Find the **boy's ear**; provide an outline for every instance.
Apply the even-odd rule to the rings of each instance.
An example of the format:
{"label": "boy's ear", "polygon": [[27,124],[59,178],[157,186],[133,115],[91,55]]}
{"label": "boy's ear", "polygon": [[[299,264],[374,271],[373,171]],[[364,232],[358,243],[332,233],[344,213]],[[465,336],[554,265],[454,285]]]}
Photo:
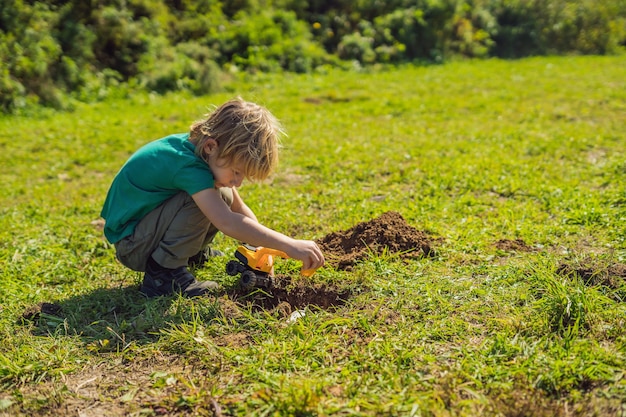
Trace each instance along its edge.
{"label": "boy's ear", "polygon": [[216,140],[212,138],[208,138],[203,145],[204,151],[207,155],[210,154],[216,150],[218,146],[218,144]]}

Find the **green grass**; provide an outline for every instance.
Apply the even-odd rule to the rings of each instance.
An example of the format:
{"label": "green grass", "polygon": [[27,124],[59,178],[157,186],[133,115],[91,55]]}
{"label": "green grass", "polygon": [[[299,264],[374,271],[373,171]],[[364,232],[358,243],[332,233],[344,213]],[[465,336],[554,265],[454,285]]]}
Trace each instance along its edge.
{"label": "green grass", "polygon": [[[36,112],[28,116],[0,118],[0,296],[0,415],[155,415],[562,416],[585,415],[619,416],[626,412],[626,191],[626,59],[622,57],[572,57],[463,62],[431,67],[407,67],[375,73],[332,72],[313,75],[261,75],[241,79],[225,93],[208,97],[144,96],[78,107],[71,113]],[[371,255],[351,271],[319,270],[314,280],[352,291],[347,303],[334,309],[307,307],[305,315],[291,324],[279,309],[264,311],[234,301],[226,294],[194,301],[176,298],[145,301],[136,291],[141,276],[116,263],[113,248],[105,242],[97,220],[110,180],[128,156],[144,142],[187,129],[203,112],[235,95],[265,104],[288,129],[279,169],[268,184],[245,184],[240,192],[264,224],[300,238],[317,239],[392,210],[400,212],[409,224],[438,238],[435,258],[407,260],[391,254]],[[224,271],[225,259],[214,259],[196,274],[219,281],[227,289],[237,284]],[[55,303],[62,311],[27,314],[43,302]],[[522,240],[525,250],[502,249],[496,242]],[[230,253],[237,242],[219,236],[216,247]]]}

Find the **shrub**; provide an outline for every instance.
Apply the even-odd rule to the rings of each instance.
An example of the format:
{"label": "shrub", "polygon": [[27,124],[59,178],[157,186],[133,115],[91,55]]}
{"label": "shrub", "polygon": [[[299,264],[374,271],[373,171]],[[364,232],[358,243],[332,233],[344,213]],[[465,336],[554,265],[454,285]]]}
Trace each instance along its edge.
{"label": "shrub", "polygon": [[344,36],[338,46],[338,55],[341,59],[356,60],[362,63],[370,64],[375,62],[377,57],[373,48],[374,38],[372,37],[365,36],[358,32]]}
{"label": "shrub", "polygon": [[451,22],[451,29],[450,34],[443,40],[446,45],[446,49],[452,55],[483,58],[489,55],[494,45],[492,35],[497,25],[496,20],[489,9],[478,0],[473,6],[461,2],[457,7]]}
{"label": "shrub", "polygon": [[221,45],[222,56],[232,57],[229,61],[245,69],[252,71],[266,71],[287,70],[299,72],[307,72],[326,61],[325,52],[309,40],[311,36],[305,23],[296,19],[295,13],[286,11],[265,11],[255,16],[245,13],[241,13],[236,16],[236,20],[218,40]]}
{"label": "shrub", "polygon": [[140,83],[150,90],[162,94],[169,91],[187,90],[195,94],[209,94],[220,90],[220,72],[219,67],[212,59],[213,53],[206,47],[193,43],[182,43],[173,47],[163,47],[156,56],[147,56],[142,59],[142,66],[146,66],[139,77]]}
{"label": "shrub", "polygon": [[1,47],[0,52],[0,110],[3,112],[10,112],[16,107],[20,107],[25,104],[19,100],[25,95],[25,89],[23,85],[12,77],[9,68],[5,63],[6,52],[4,47]]}
{"label": "shrub", "polygon": [[11,109],[26,102],[22,96],[24,94],[32,94],[39,101],[56,106],[60,104],[57,93],[57,89],[54,85],[53,68],[62,55],[62,49],[54,37],[52,28],[56,25],[58,18],[51,7],[41,3],[36,3],[32,5],[17,1],[14,8],[2,3],[2,10],[0,18],[4,31],[0,33],[0,40],[1,82],[0,91],[2,95],[0,101],[4,109]]}
{"label": "shrub", "polygon": [[249,71],[282,71],[307,72],[325,64],[339,65],[338,59],[357,61],[362,65],[419,61],[438,62],[455,57],[518,57],[530,55],[579,53],[586,54],[620,53],[626,45],[626,0],[609,0],[598,3],[592,0],[393,0],[386,1],[351,0],[239,0],[227,2],[216,0],[190,0],[170,2],[159,0],[100,0],[93,2],[78,0],[33,1],[0,0],[0,109],[6,112],[31,102],[62,107],[68,102],[61,96],[68,95],[84,100],[99,99],[126,83],[135,83],[158,92],[185,89],[199,95],[219,88],[220,68],[237,67]]}
{"label": "shrub", "polygon": [[[440,60],[443,54],[443,23],[448,19],[441,15],[447,12],[435,8],[431,10],[433,20],[428,21],[424,10],[413,8],[395,10],[389,14],[375,19],[375,27],[377,34],[377,46],[384,45],[389,46],[396,45],[396,49],[402,53],[395,58],[402,60],[413,60],[417,58]],[[452,10],[446,13],[451,14]]]}
{"label": "shrub", "polygon": [[596,54],[616,53],[622,49],[626,40],[626,1],[622,0],[599,2],[588,0],[556,0],[548,2],[537,0],[494,0],[491,6],[497,19],[497,26],[494,32],[494,55],[502,57],[519,57],[531,55],[573,53]]}
{"label": "shrub", "polygon": [[[573,51],[585,54],[603,54],[616,52],[619,39],[624,39],[626,27],[624,17],[620,20],[613,20],[621,11],[616,8],[616,3],[610,4],[588,0],[570,1],[554,2],[549,5],[546,15],[549,19],[543,29],[545,47],[543,49],[549,53],[560,53],[560,51]],[[626,7],[626,2],[622,5]],[[624,8],[621,13],[624,14]]]}
{"label": "shrub", "polygon": [[138,21],[133,19],[131,10],[109,6],[95,11],[93,15],[94,23],[93,28],[96,35],[96,40],[94,45],[95,57],[101,67],[113,69],[127,78],[137,75],[137,65],[142,55],[150,49],[150,38],[158,34],[153,31],[149,19],[143,18]]}

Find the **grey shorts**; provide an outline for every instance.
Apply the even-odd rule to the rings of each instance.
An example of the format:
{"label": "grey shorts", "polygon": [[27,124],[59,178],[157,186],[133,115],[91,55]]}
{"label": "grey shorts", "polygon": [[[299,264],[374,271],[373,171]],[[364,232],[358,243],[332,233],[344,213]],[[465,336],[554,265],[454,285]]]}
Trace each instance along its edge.
{"label": "grey shorts", "polygon": [[[196,255],[212,241],[218,231],[198,207],[188,193],[180,192],[147,214],[137,225],[132,235],[125,238],[115,244],[117,257],[120,262],[132,270],[144,272],[149,256],[166,268],[176,268],[182,266],[186,266],[190,257]],[[221,188],[220,192],[225,202],[231,207],[233,199],[232,188]]]}

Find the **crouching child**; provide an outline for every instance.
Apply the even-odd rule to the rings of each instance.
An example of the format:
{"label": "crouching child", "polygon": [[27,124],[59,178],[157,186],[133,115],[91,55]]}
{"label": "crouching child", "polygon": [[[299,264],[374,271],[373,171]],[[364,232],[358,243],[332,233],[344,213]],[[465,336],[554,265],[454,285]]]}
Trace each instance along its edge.
{"label": "crouching child", "polygon": [[295,239],[260,224],[253,212],[245,203],[237,190],[244,180],[259,181],[266,179],[277,165],[279,144],[283,131],[279,122],[265,107],[237,98],[225,103],[192,125],[189,132],[172,134],[144,145],[127,160],[115,177],[107,194],[101,213],[105,221],[104,234],[115,247],[117,259],[128,268],[145,273],[140,291],[148,297],[179,293],[188,297],[199,296],[218,289],[217,283],[210,281],[198,281],[189,270],[189,265],[201,263],[214,253],[209,245],[219,231],[241,242],[280,250],[303,263],[303,269],[314,269],[324,265],[324,256],[314,241]]}

